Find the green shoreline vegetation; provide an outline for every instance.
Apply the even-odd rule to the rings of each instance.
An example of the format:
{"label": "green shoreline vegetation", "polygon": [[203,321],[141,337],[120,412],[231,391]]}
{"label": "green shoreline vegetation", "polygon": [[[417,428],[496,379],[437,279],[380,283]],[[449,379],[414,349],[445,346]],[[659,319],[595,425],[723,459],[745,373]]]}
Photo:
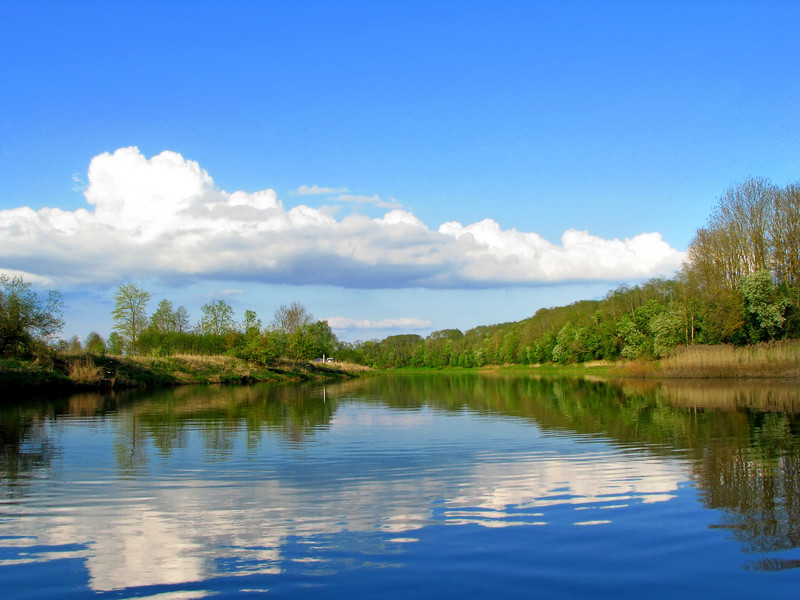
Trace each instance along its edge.
{"label": "green shoreline vegetation", "polygon": [[[120,286],[115,293],[114,330],[107,339],[92,331],[83,342],[79,339],[53,341],[62,328],[60,293],[53,291],[41,297],[21,278],[0,274],[0,386],[71,385],[100,387],[174,385],[185,383],[278,381],[339,376],[362,369],[477,369],[488,374],[500,368],[543,374],[681,378],[756,377],[800,378],[800,183],[781,188],[755,177],[733,186],[720,198],[705,227],[698,229],[680,271],[671,279],[656,278],[635,286],[620,285],[600,300],[584,300],[565,306],[539,309],[532,317],[518,322],[476,327],[467,331],[444,329],[423,337],[411,334],[353,343],[340,342],[325,320],[316,320],[299,301],[279,308],[265,327],[254,311],[246,310],[242,322],[235,321],[233,308],[221,298],[201,307],[202,317],[192,326],[187,309],[162,298],[151,315],[147,309],[152,296],[133,282]],[[327,363],[327,357],[337,357],[334,365]]]}
{"label": "green shoreline vegetation", "polygon": [[163,357],[117,356],[96,356],[89,354],[64,355],[54,354],[47,359],[0,359],[0,389],[30,389],[45,390],[150,388],[192,384],[238,384],[294,382],[328,379],[339,379],[357,376],[365,371],[365,367],[345,363],[321,364],[283,360],[269,365],[260,365],[229,356],[213,356],[191,355]]}

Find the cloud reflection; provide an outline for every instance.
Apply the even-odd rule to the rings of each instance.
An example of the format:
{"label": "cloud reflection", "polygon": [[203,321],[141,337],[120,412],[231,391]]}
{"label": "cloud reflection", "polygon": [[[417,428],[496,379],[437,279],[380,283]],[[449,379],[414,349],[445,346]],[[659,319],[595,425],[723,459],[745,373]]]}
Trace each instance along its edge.
{"label": "cloud reflection", "polygon": [[[441,443],[427,448],[431,455],[426,465],[398,462],[389,436],[383,445],[370,438],[347,460],[333,454],[312,464],[297,464],[295,476],[271,476],[260,481],[242,477],[162,479],[134,485],[111,478],[92,490],[92,502],[80,501],[86,490],[81,483],[66,484],[64,507],[46,509],[17,507],[15,517],[0,524],[0,536],[12,528],[16,534],[30,536],[16,545],[30,545],[32,537],[40,547],[84,544],[83,548],[58,554],[85,560],[91,590],[106,591],[161,584],[176,585],[225,575],[278,574],[291,562],[318,569],[325,560],[323,537],[345,533],[383,533],[399,547],[419,540],[412,532],[433,525],[477,524],[486,527],[547,525],[552,507],[572,505],[577,509],[622,507],[631,502],[665,501],[689,475],[677,460],[626,454],[598,442],[583,444],[579,453],[525,452],[503,455],[474,453],[469,459]],[[355,405],[342,405],[333,420],[326,444],[355,427],[410,434],[422,427],[435,431],[459,431],[470,416],[385,410]],[[574,525],[609,523],[614,511],[604,511],[604,519],[587,519],[585,512],[575,512]],[[303,556],[286,555],[287,542],[308,539]],[[358,467],[366,452],[375,465]],[[41,553],[34,560],[46,561],[56,557]]]}

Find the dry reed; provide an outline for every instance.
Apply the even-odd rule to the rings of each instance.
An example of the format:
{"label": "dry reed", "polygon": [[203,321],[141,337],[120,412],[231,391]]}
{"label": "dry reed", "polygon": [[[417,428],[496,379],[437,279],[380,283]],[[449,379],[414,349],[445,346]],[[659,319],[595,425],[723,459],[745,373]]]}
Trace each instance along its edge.
{"label": "dry reed", "polygon": [[101,367],[96,366],[91,356],[87,355],[70,361],[68,373],[69,378],[74,381],[81,384],[97,384],[103,377],[103,371]]}
{"label": "dry reed", "polygon": [[729,345],[709,346],[692,346],[679,348],[671,355],[661,361],[658,375],[668,377],[695,377],[702,378],[735,377],[783,377],[800,378],[800,340],[788,340],[761,344],[738,348]]}

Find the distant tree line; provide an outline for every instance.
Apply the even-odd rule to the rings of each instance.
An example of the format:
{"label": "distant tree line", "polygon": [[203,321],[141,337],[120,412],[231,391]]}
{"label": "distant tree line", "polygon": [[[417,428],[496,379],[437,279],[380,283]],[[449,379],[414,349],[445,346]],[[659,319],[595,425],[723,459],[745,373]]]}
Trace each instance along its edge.
{"label": "distant tree line", "polygon": [[719,201],[705,227],[699,229],[691,242],[683,268],[671,279],[653,279],[637,286],[623,285],[610,291],[602,300],[577,302],[568,306],[540,309],[531,318],[518,322],[479,327],[463,332],[453,329],[438,331],[424,338],[417,335],[395,335],[385,339],[358,343],[348,349],[350,358],[380,368],[419,366],[438,368],[450,366],[470,367],[491,364],[575,363],[595,360],[648,359],[664,357],[676,346],[698,344],[745,344],[800,337],[800,185],[794,184],[781,189],[762,179],[749,179],[729,189]]}
{"label": "distant tree line", "polygon": [[188,310],[183,306],[176,307],[169,299],[161,299],[152,315],[146,311],[152,295],[133,282],[119,286],[114,296],[115,304],[113,312],[114,330],[106,341],[96,332],[89,333],[83,350],[97,354],[105,353],[158,356],[169,356],[177,354],[210,355],[226,354],[265,364],[284,358],[295,360],[310,360],[335,354],[340,343],[325,320],[316,320],[299,301],[278,308],[271,323],[264,328],[255,311],[245,310],[241,323],[236,320],[234,310],[226,300],[218,299],[201,306],[201,317],[192,326]]}

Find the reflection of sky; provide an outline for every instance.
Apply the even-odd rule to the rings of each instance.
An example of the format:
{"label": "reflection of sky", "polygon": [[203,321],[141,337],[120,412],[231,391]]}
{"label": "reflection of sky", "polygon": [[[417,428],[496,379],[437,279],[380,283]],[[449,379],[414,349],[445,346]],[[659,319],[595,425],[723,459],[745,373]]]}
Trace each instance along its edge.
{"label": "reflection of sky", "polygon": [[[548,524],[548,508],[572,506],[575,526],[613,522],[614,509],[633,503],[666,500],[689,475],[679,460],[656,458],[635,451],[617,449],[602,441],[541,433],[532,422],[423,409],[404,411],[343,402],[328,429],[320,430],[302,446],[292,446],[266,435],[255,453],[243,433],[226,442],[224,457],[205,448],[209,435],[191,430],[182,447],[167,455],[157,452],[125,415],[93,423],[89,432],[78,422],[61,430],[62,455],[53,465],[52,480],[34,482],[25,500],[2,507],[7,520],[0,520],[0,536],[25,536],[14,541],[6,539],[0,545],[24,547],[61,546],[72,548],[59,554],[84,559],[93,591],[198,581],[220,574],[272,574],[282,570],[286,540],[308,539],[310,553],[317,536],[342,532],[375,532],[400,545],[416,542],[415,531],[432,524],[462,525],[469,522],[489,527]],[[51,551],[8,559],[0,565],[51,560],[57,552]],[[119,455],[140,454],[133,474],[116,468],[131,457]]]}

